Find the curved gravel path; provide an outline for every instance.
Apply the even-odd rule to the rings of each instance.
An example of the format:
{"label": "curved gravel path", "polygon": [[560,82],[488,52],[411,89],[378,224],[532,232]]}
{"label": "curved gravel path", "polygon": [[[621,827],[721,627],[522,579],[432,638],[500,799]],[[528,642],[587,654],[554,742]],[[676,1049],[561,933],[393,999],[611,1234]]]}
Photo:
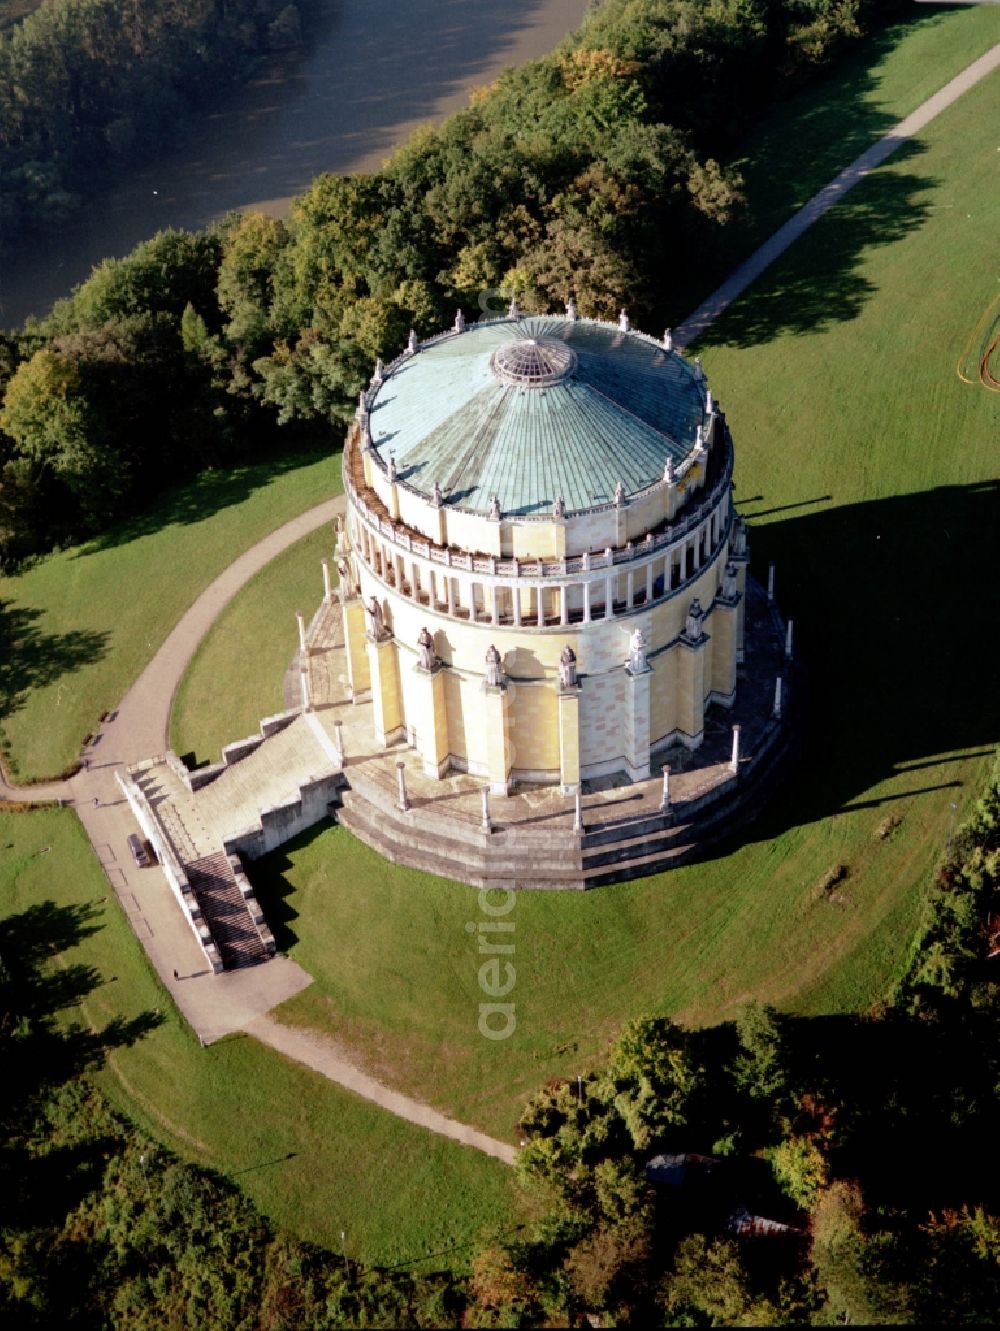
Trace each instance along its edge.
{"label": "curved gravel path", "polygon": [[360,1070],[331,1039],[316,1031],[283,1025],[265,1014],[245,1027],[245,1032],[274,1049],[397,1116],[437,1134],[445,1136],[512,1165],[516,1156],[516,1148],[446,1116],[431,1106],[392,1090]]}
{"label": "curved gravel path", "polygon": [[[0,797],[11,799],[90,799],[114,790],[112,768],[165,752],[169,744],[169,720],[174,694],[197,648],[226,605],[245,584],[279,554],[344,511],[345,497],[339,496],[315,506],[282,526],[239,556],[205,588],[175,626],[120,703],[113,722],[104,722],[99,729],[99,739],[84,758],[90,764],[69,780],[19,787],[8,782],[0,770]],[[108,772],[107,780],[96,777],[97,772]]]}
{"label": "curved gravel path", "polygon": [[806,203],[776,232],[747,259],[735,269],[719,288],[674,330],[674,344],[684,349],[697,339],[748,286],[796,240],[843,197],[846,193],[903,144],[967,91],[1000,66],[1000,42],[949,82],[858,157]]}
{"label": "curved gravel path", "polygon": [[335,1043],[321,1034],[285,1026],[265,1014],[312,982],[312,977],[288,957],[276,957],[263,966],[213,975],[204,968],[204,957],[158,869],[136,870],[127,851],[126,838],[136,825],[115,781],[115,773],[126,765],[164,751],[169,745],[170,710],[176,690],[199,644],[233,596],[281,552],[345,511],[343,495],[318,505],[289,522],[246,551],[206,587],[176,625],[121,702],[113,720],[101,725],[99,742],[88,750],[87,765],[72,779],[18,788],[0,778],[0,798],[63,801],[73,805],[132,925],[183,1016],[206,1046],[235,1031],[243,1032],[394,1115],[512,1165],[516,1148],[449,1118],[428,1105],[392,1090],[355,1067]]}

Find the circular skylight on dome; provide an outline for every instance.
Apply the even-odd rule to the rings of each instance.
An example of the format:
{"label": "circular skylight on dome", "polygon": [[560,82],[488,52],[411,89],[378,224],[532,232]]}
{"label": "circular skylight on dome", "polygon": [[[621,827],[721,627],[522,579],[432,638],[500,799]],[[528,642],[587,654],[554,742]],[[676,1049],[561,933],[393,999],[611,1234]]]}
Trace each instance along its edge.
{"label": "circular skylight on dome", "polygon": [[578,363],[576,353],[564,342],[551,338],[529,339],[508,342],[497,349],[490,358],[491,371],[501,382],[520,387],[546,387],[560,383],[574,372]]}

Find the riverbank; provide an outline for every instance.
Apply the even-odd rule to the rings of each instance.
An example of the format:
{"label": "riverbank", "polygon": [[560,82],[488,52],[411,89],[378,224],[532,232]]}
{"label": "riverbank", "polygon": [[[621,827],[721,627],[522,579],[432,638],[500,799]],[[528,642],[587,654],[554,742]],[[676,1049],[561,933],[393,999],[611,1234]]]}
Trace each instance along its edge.
{"label": "riverbank", "polygon": [[221,99],[184,145],[140,167],[124,182],[99,194],[57,235],[37,238],[0,271],[0,327],[16,327],[29,315],[42,315],[106,257],[120,257],[156,231],[167,227],[196,228],[233,209],[257,209],[279,217],[287,213],[292,198],[321,172],[373,171],[419,124],[438,121],[465,104],[472,89],[492,81],[503,68],[545,55],[582,20],[589,0],[511,0],[502,7],[489,0],[324,0],[315,7],[313,48],[307,53],[277,57],[246,85]]}

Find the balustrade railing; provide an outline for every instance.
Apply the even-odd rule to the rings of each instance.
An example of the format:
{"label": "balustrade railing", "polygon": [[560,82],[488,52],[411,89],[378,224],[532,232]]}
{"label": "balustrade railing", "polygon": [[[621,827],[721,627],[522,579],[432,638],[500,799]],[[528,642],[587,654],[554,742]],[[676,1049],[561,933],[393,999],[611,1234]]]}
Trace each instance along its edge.
{"label": "balustrade railing", "polygon": [[374,512],[348,476],[348,487],[356,510],[372,531],[386,538],[395,546],[444,566],[491,576],[518,578],[551,578],[597,571],[647,560],[650,556],[673,546],[694,531],[717,506],[730,487],[732,474],[732,453],[730,448],[721,474],[706,497],[678,522],[666,525],[661,531],[649,534],[643,539],[609,551],[569,557],[557,561],[504,559],[495,556],[483,557],[457,552],[418,538]]}

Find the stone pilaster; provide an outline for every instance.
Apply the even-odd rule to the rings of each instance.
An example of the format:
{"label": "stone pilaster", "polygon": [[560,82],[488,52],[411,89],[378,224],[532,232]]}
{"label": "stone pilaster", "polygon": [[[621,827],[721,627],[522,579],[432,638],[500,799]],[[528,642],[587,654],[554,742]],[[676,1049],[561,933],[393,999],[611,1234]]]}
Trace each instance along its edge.
{"label": "stone pilaster", "polygon": [[376,642],[369,636],[367,640],[367,651],[371,682],[374,727],[377,741],[385,747],[404,734],[403,712],[398,668],[397,649],[395,639],[387,636]]}
{"label": "stone pilaster", "polygon": [[647,668],[634,674],[626,666],[625,673],[627,682],[625,694],[625,753],[626,771],[633,782],[650,778],[650,691],[652,670]]}
{"label": "stone pilaster", "polygon": [[513,755],[509,723],[509,701],[508,690],[506,684],[494,685],[484,684],[484,718],[487,740],[487,775],[491,793],[504,795],[509,792],[511,772],[513,765]]}
{"label": "stone pilaster", "polygon": [[689,749],[697,748],[702,742],[704,726],[705,673],[708,636],[703,634],[696,643],[683,636],[679,640],[676,650],[678,654],[676,724],[681,742]]}
{"label": "stone pilaster", "polygon": [[736,659],[739,664],[744,663],[745,655],[746,625],[745,619],[746,607],[746,584],[749,561],[749,555],[742,557],[733,557],[732,562],[736,565],[737,569],[739,600],[737,615],[737,630]]}
{"label": "stone pilaster", "polygon": [[731,706],[735,700],[737,676],[737,657],[740,638],[740,614],[743,597],[738,594],[730,598],[717,597],[712,609],[711,624],[712,651],[711,656],[711,693],[714,700],[725,706]]}
{"label": "stone pilaster", "polygon": [[413,667],[414,678],[410,694],[412,700],[410,722],[412,741],[420,756],[425,775],[435,778],[443,776],[448,766],[449,742],[447,717],[445,667],[438,662],[432,671],[417,665]]}
{"label": "stone pilaster", "polygon": [[572,688],[558,691],[557,698],[559,734],[560,778],[563,794],[575,794],[580,782],[580,688]]}
{"label": "stone pilaster", "polygon": [[357,703],[367,699],[371,685],[371,676],[366,646],[365,609],[360,596],[346,597],[342,604],[342,615],[348,676],[353,702]]}
{"label": "stone pilaster", "polygon": [[737,516],[734,520],[730,536],[728,559],[737,569],[737,589],[739,593],[737,651],[737,662],[742,664],[745,656],[745,639],[746,583],[749,561],[749,548],[745,522]]}

